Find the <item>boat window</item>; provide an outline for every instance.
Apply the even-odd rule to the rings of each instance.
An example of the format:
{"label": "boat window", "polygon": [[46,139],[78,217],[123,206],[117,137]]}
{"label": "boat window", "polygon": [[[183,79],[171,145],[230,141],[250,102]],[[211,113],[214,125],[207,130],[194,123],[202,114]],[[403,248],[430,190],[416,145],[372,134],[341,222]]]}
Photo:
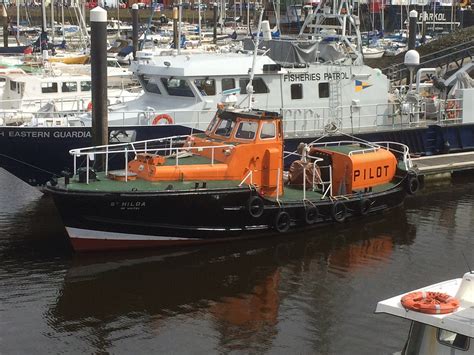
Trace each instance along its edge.
{"label": "boat window", "polygon": [[10,90],[12,91],[16,91],[17,89],[17,82],[13,81],[10,81]]}
{"label": "boat window", "polygon": [[226,120],[224,119],[220,121],[215,131],[215,134],[218,135],[225,137],[229,137],[234,127],[235,123],[233,120]]}
{"label": "boat window", "polygon": [[208,128],[207,129],[208,132],[212,132],[217,121],[217,113],[213,118],[209,124]]}
{"label": "boat window", "polygon": [[412,322],[409,333],[409,337],[404,349],[404,354],[420,354],[421,346],[423,342],[423,333],[425,330],[425,325],[418,322]]}
{"label": "boat window", "polygon": [[91,91],[91,82],[89,81],[84,81],[80,83],[81,89],[82,92],[87,91]]}
{"label": "boat window", "polygon": [[194,82],[201,95],[206,96],[212,96],[216,94],[215,81],[214,79],[195,79]]}
{"label": "boat window", "polygon": [[107,67],[121,68],[120,64],[118,62],[114,61],[112,61],[108,60],[107,63]]}
{"label": "boat window", "polygon": [[264,122],[260,133],[260,138],[262,139],[266,139],[275,138],[276,134],[276,128],[274,122]]}
{"label": "boat window", "polygon": [[169,95],[174,96],[190,97],[194,97],[194,95],[187,81],[183,79],[173,78],[162,78],[161,80]]}
{"label": "boat window", "polygon": [[58,87],[57,83],[53,83],[49,82],[51,83],[42,83],[41,85],[42,93],[57,93],[58,91]]}
{"label": "boat window", "polygon": [[291,99],[302,99],[303,97],[303,89],[302,84],[292,84],[291,87]]}
{"label": "boat window", "polygon": [[232,78],[223,78],[221,82],[222,86],[222,91],[233,89],[235,88],[235,80]]}
{"label": "boat window", "polygon": [[62,85],[62,92],[77,92],[77,82],[63,82]]}
{"label": "boat window", "polygon": [[[262,78],[255,78],[253,79],[253,83],[254,93],[256,94],[265,93],[269,93],[269,90]],[[251,79],[244,78],[246,79],[240,79],[239,82],[241,90],[241,94],[247,94],[246,88],[250,80]]]}
{"label": "boat window", "polygon": [[442,344],[451,347],[459,349],[465,351],[469,349],[469,339],[467,336],[442,329],[438,329],[438,341]]}
{"label": "boat window", "polygon": [[235,138],[242,139],[248,139],[250,140],[255,138],[257,129],[258,129],[258,123],[256,122],[244,121],[240,122],[240,123],[236,133],[235,134]]}
{"label": "boat window", "polygon": [[139,79],[145,91],[157,94],[161,94],[161,92],[156,82],[155,83],[153,79],[148,76],[144,75],[139,75]]}
{"label": "boat window", "polygon": [[329,83],[327,82],[323,83],[319,83],[319,98],[329,98]]}

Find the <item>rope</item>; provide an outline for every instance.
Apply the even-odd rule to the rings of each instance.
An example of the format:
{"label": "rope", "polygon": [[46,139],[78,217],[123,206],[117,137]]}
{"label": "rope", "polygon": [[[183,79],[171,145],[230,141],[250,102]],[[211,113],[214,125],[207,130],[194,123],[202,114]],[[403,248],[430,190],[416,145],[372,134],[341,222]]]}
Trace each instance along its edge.
{"label": "rope", "polygon": [[41,168],[26,162],[12,157],[1,153],[0,152],[0,156],[2,156],[9,159],[20,163],[43,172],[45,172],[53,176],[58,177],[58,175],[57,174],[47,170]]}

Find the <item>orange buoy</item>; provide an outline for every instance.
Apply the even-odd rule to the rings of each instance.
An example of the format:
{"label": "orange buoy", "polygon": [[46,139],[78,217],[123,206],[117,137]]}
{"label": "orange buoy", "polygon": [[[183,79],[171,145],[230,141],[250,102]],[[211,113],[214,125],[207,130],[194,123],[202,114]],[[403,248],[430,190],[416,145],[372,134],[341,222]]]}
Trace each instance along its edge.
{"label": "orange buoy", "polygon": [[173,120],[171,116],[167,114],[160,114],[156,116],[155,117],[152,122],[152,125],[158,125],[163,120],[165,120],[167,124],[173,124]]}
{"label": "orange buoy", "polygon": [[402,297],[401,302],[403,306],[407,309],[412,310],[423,313],[432,314],[442,314],[451,313],[457,310],[460,304],[459,300],[445,293],[437,292],[427,292],[419,291],[417,292],[412,292]]}

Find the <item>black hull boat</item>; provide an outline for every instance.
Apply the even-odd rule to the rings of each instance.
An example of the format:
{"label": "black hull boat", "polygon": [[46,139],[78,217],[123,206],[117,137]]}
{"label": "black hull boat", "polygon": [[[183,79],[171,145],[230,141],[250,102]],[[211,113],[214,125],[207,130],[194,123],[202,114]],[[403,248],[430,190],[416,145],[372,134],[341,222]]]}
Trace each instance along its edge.
{"label": "black hull boat", "polygon": [[[280,116],[260,111],[231,112],[223,111],[210,125],[205,134],[111,146],[86,148],[70,152],[77,159],[85,157],[85,163],[72,178],[66,177],[47,185],[46,191],[52,195],[68,232],[72,245],[76,251],[90,251],[202,244],[281,234],[293,229],[303,229],[330,223],[341,223],[348,219],[382,212],[402,204],[406,194],[416,192],[419,184],[415,173],[410,170],[409,152],[406,146],[394,143],[374,144],[358,141],[323,143],[311,146],[302,144],[299,153],[286,153],[294,160],[287,175],[283,171],[283,143]],[[106,155],[106,163],[112,153],[125,154],[125,169],[118,171],[108,170],[106,165],[103,172],[95,172],[91,167],[97,156]],[[399,149],[388,148],[394,145]]]}
{"label": "black hull boat", "polygon": [[74,249],[80,251],[123,249],[201,244],[215,242],[224,242],[237,239],[252,238],[284,233],[291,229],[302,229],[335,222],[341,223],[350,218],[361,218],[369,214],[380,213],[402,204],[409,188],[407,177],[388,190],[347,197],[339,200],[322,200],[316,195],[304,202],[295,192],[295,197],[277,201],[260,195],[247,187],[235,188],[210,189],[199,187],[195,189],[178,188],[175,192],[163,191],[154,193],[138,192],[131,194],[127,192],[108,193],[96,192],[82,192],[70,193],[62,191],[62,186],[49,187],[65,225]]}

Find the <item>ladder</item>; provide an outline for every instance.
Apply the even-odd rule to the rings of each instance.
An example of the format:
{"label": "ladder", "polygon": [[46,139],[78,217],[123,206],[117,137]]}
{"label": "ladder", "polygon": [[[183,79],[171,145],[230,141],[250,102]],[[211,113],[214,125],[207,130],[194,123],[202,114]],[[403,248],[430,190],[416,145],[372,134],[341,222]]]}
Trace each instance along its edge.
{"label": "ladder", "polygon": [[[329,82],[329,122],[339,129],[342,129],[343,122],[342,95],[342,90],[341,79],[330,79]],[[335,72],[334,67],[331,72]]]}

